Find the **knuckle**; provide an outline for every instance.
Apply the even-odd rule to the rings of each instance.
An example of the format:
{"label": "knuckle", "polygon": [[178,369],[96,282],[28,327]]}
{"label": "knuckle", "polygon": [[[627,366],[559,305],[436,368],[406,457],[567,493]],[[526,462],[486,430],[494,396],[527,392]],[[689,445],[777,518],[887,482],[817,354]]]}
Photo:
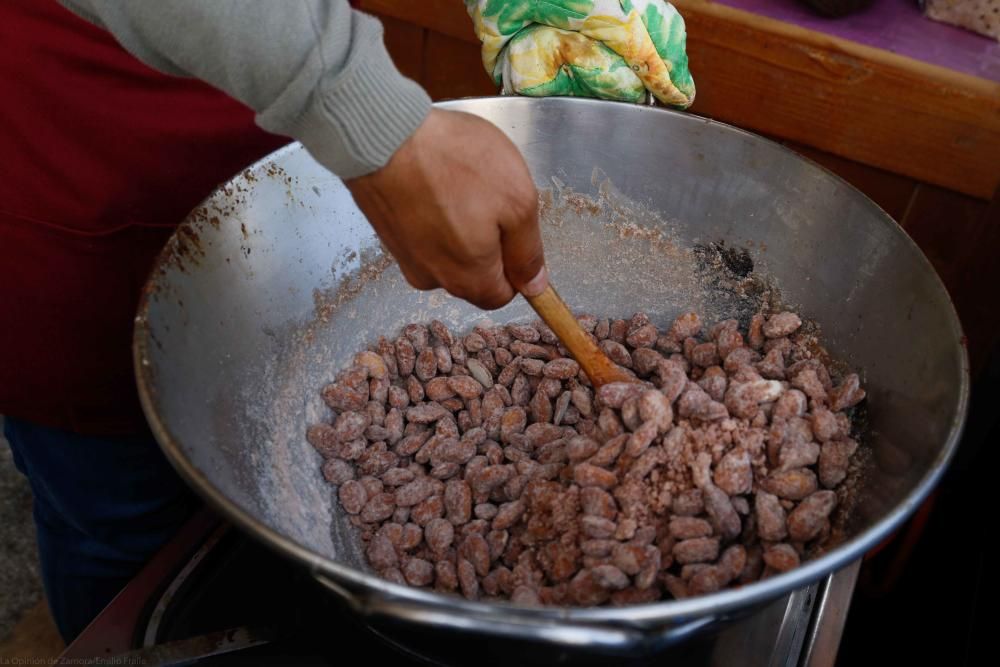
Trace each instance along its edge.
{"label": "knuckle", "polygon": [[527,183],[516,187],[514,195],[511,199],[510,205],[510,209],[516,221],[523,224],[533,224],[537,215],[538,197],[537,192],[532,182],[528,181]]}
{"label": "knuckle", "polygon": [[432,278],[419,272],[412,271],[401,267],[403,275],[409,285],[415,289],[422,291],[427,291],[439,287],[438,283]]}
{"label": "knuckle", "polygon": [[[506,283],[496,282],[483,283],[483,279],[481,275],[479,278],[473,277],[467,280],[458,281],[453,287],[447,287],[448,291],[454,295],[469,302],[478,307],[487,310],[495,310],[505,305],[513,299],[515,295],[513,291]],[[477,281],[481,284],[476,285]]]}
{"label": "knuckle", "polygon": [[494,293],[484,296],[477,305],[486,310],[495,310],[501,308],[511,301],[513,297],[513,293],[510,294]]}
{"label": "knuckle", "polygon": [[479,296],[480,306],[485,309],[492,310],[502,307],[511,301],[514,297],[515,293],[505,280],[501,279],[486,286]]}

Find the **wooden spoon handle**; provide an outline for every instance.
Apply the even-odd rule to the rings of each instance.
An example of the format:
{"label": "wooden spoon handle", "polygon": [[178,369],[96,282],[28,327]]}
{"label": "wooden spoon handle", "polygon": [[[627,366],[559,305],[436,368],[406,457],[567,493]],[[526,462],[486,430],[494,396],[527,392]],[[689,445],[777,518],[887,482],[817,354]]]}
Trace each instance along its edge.
{"label": "wooden spoon handle", "polygon": [[579,363],[595,388],[611,382],[630,382],[635,380],[612,362],[585,333],[577,320],[555,290],[550,284],[544,291],[533,297],[524,296],[536,312],[556,335],[575,360]]}

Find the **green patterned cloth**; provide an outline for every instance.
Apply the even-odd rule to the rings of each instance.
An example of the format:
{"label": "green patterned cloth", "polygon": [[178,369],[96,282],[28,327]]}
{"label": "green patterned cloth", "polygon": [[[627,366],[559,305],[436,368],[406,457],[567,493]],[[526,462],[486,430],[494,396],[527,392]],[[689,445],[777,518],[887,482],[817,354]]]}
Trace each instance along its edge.
{"label": "green patterned cloth", "polygon": [[464,0],[482,44],[482,59],[487,71],[505,92],[534,96],[584,96],[634,102],[643,101],[647,90],[665,104],[682,108],[690,106],[695,96],[695,86],[687,66],[685,22],[675,8],[664,0]]}

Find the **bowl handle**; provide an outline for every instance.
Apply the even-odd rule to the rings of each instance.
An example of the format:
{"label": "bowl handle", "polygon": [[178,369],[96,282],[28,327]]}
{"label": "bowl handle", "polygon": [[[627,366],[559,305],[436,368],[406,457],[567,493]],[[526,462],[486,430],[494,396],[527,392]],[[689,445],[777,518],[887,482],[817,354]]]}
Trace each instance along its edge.
{"label": "bowl handle", "polygon": [[586,622],[539,618],[519,619],[501,610],[485,613],[472,612],[467,609],[455,610],[393,596],[383,591],[360,591],[346,587],[319,572],[312,573],[319,583],[346,601],[355,612],[366,618],[382,617],[394,620],[463,632],[472,632],[579,648],[626,653],[659,649],[679,643],[724,619],[715,615],[699,616],[660,627],[644,628],[604,622]]}

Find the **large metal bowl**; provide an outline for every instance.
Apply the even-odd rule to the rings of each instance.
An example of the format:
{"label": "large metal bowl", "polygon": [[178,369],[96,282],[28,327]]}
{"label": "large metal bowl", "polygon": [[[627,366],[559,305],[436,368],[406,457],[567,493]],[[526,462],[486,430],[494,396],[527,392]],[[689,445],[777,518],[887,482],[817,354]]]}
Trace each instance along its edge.
{"label": "large metal bowl", "polygon": [[[775,143],[714,121],[658,109],[576,99],[467,99],[440,106],[481,115],[503,129],[522,150],[540,188],[555,188],[562,212],[547,211],[544,233],[550,270],[568,303],[585,312],[624,316],[645,309],[660,325],[692,307],[712,319],[747,305],[699,264],[708,245],[719,241],[747,251],[757,275],[779,288],[783,299],[819,324],[832,355],[862,372],[869,397],[871,463],[843,545],[793,571],[745,587],[698,598],[625,608],[537,609],[474,602],[391,584],[374,577],[319,471],[319,457],[303,438],[307,425],[329,416],[318,392],[357,350],[409,322],[439,318],[460,331],[485,314],[444,294],[414,292],[386,256],[344,186],[297,145],[284,148],[229,182],[197,209],[170,242],[154,272],[136,323],[134,350],[138,383],[146,415],[166,454],[191,485],[241,527],[303,565],[374,623],[385,620],[453,630],[562,650],[651,652],[818,579],[857,558],[885,537],[912,512],[939,478],[955,448],[965,416],[969,379],[960,326],[945,289],[920,250],[881,209],[841,180]],[[499,322],[532,316],[521,299],[489,316]],[[573,199],[568,190],[600,200],[597,207]]]}

